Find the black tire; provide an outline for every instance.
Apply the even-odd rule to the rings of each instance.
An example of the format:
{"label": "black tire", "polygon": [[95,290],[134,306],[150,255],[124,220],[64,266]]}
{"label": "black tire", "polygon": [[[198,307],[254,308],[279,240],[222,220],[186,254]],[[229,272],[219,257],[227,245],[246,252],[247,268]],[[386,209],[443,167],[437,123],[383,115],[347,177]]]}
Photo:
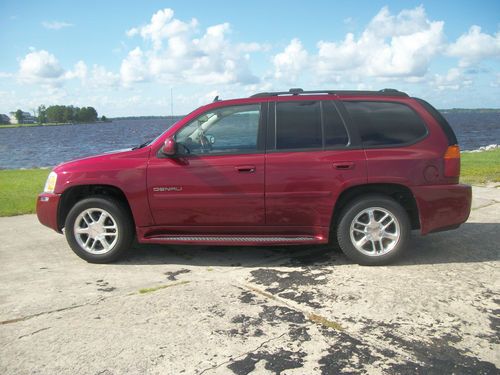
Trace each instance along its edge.
{"label": "black tire", "polygon": [[[84,199],[78,202],[72,207],[67,216],[65,223],[65,235],[68,243],[74,252],[81,258],[91,263],[107,263],[115,261],[129,249],[135,236],[134,225],[128,209],[118,201],[108,197],[97,196]],[[108,214],[105,225],[117,228],[106,230],[111,235],[102,237],[102,241],[99,239],[95,240],[89,235],[79,235],[75,234],[75,221],[87,210],[96,210],[91,212],[96,217],[101,212]],[[89,237],[89,246],[95,242],[95,250],[89,251],[79,243],[85,241]],[[80,217],[78,226],[84,226],[85,219]],[[104,247],[103,242],[106,241],[106,245],[111,245],[107,251]],[[107,243],[112,240],[112,244]]]}
{"label": "black tire", "polygon": [[[361,196],[350,202],[342,211],[340,219],[337,226],[337,239],[341,249],[347,257],[361,265],[385,265],[392,262],[401,255],[404,250],[409,239],[411,228],[410,222],[406,211],[400,204],[388,196],[375,194]],[[375,219],[373,222],[375,234],[369,233],[365,234],[360,230],[365,228],[352,222],[360,215],[358,221],[368,222],[370,209],[374,214]],[[375,226],[380,225],[380,227],[390,222],[391,216],[395,219],[388,227],[388,235],[393,235],[398,232],[397,239],[382,238],[380,244],[377,238],[380,239],[380,230]],[[365,244],[359,249],[354,245],[357,235],[359,244],[367,239]],[[391,214],[379,225],[378,220],[382,219],[386,213]],[[351,237],[351,224],[353,224],[353,239]]]}

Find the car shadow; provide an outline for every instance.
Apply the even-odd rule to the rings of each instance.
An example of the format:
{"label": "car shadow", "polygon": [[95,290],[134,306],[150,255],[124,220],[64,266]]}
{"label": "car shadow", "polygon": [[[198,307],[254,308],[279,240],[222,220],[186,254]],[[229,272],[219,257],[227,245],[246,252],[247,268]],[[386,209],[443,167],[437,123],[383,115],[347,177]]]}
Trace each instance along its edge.
{"label": "car shadow", "polygon": [[[117,264],[128,265],[161,264],[172,264],[214,267],[269,267],[276,266],[285,267],[349,265],[354,264],[342,252],[327,245],[271,246],[263,247],[231,246],[148,245],[140,244],[135,244],[129,253]],[[422,236],[417,233],[413,234],[407,250],[392,266],[410,266],[422,264],[465,263],[486,262],[500,260],[500,247],[498,241],[500,223],[465,223],[459,229]]]}

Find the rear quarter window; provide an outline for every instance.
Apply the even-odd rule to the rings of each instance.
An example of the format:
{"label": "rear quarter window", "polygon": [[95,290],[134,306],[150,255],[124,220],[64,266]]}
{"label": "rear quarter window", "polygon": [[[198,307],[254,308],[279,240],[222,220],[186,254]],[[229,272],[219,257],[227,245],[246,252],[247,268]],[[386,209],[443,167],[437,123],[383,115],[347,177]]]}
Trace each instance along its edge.
{"label": "rear quarter window", "polygon": [[364,146],[389,146],[413,143],[424,137],[427,133],[427,129],[423,121],[418,114],[405,104],[392,102],[358,101],[344,101],[343,103],[351,118],[356,124],[359,130],[361,140]]}

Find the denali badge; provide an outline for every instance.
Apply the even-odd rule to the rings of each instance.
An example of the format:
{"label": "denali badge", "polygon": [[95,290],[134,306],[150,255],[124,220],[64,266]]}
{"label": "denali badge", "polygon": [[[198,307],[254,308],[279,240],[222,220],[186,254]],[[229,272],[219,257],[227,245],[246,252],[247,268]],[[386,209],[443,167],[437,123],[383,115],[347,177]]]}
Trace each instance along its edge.
{"label": "denali badge", "polygon": [[173,186],[171,187],[153,187],[153,192],[168,192],[173,191],[178,192],[182,191],[182,187]]}

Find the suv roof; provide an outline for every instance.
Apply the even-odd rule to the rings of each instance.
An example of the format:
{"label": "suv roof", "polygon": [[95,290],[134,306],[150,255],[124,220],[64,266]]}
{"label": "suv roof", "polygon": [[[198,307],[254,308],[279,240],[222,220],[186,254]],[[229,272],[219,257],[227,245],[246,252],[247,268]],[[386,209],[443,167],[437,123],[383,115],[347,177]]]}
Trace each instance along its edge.
{"label": "suv roof", "polygon": [[406,93],[395,89],[387,88],[377,91],[346,90],[319,90],[305,91],[301,88],[292,88],[288,91],[274,92],[263,92],[252,95],[251,98],[265,97],[272,96],[291,95],[293,96],[307,94],[318,94],[341,95],[349,95],[372,96],[410,97]]}

